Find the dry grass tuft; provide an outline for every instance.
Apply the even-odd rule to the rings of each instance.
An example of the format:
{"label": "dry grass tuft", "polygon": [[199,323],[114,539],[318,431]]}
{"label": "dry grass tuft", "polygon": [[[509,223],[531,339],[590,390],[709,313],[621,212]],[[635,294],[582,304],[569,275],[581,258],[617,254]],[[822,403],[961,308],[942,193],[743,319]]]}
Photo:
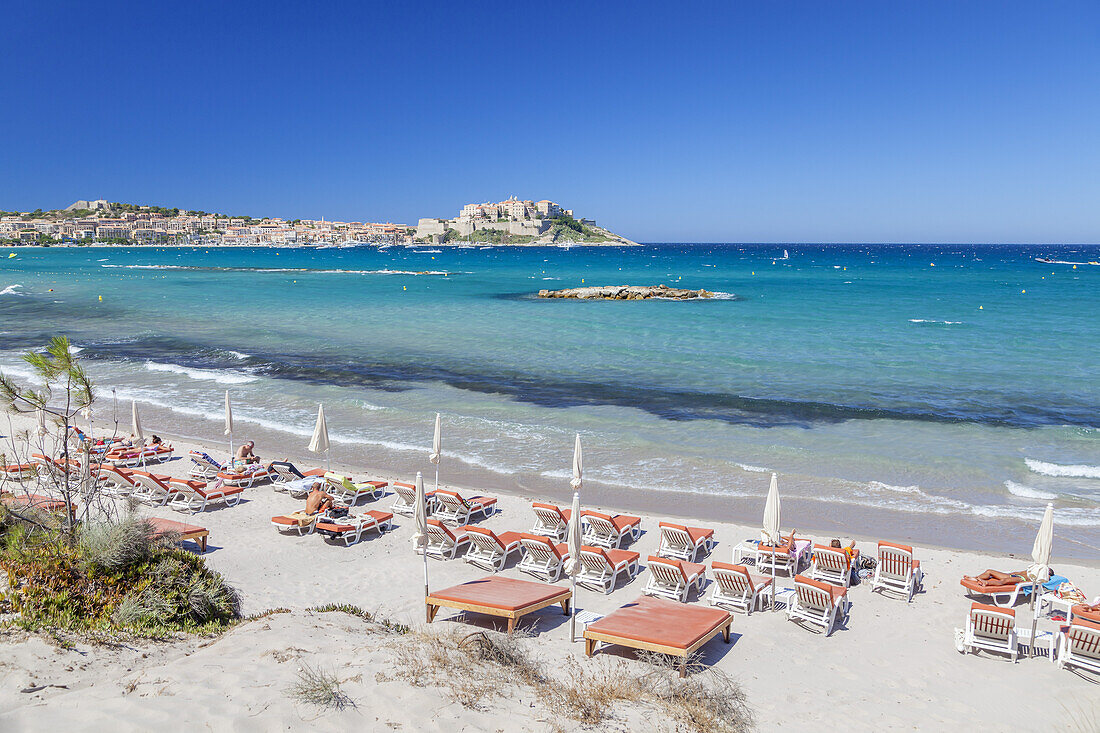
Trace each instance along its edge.
{"label": "dry grass tuft", "polygon": [[350,707],[355,707],[355,703],[341,690],[340,681],[334,672],[329,672],[303,664],[298,673],[298,681],[287,691],[291,696],[300,702],[331,709],[340,710]]}
{"label": "dry grass tuft", "polygon": [[669,729],[713,733],[741,733],[753,729],[753,718],[739,685],[725,673],[692,663],[690,677],[679,679],[678,661],[663,655],[641,655],[642,665],[621,659],[599,658],[582,662],[570,657],[562,668],[550,672],[530,653],[525,635],[482,631],[467,633],[455,627],[437,631],[415,631],[395,646],[397,676],[417,686],[439,686],[447,691],[452,700],[472,709],[485,709],[491,700],[527,690],[555,716],[587,726],[599,725],[616,717],[617,709],[626,704],[642,705],[649,711],[656,729],[663,721]]}

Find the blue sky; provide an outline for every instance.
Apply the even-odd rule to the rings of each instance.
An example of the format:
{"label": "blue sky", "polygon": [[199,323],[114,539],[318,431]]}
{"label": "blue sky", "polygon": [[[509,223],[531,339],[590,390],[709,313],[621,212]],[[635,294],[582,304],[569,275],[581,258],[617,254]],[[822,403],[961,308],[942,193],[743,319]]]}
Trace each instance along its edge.
{"label": "blue sky", "polygon": [[640,241],[949,241],[1100,242],[1100,7],[1093,3],[953,2],[814,2],[608,3],[20,3],[7,8],[0,39],[0,209],[59,208],[78,198],[99,198],[260,215],[411,222],[422,216],[454,216],[462,203],[508,197],[550,198]]}

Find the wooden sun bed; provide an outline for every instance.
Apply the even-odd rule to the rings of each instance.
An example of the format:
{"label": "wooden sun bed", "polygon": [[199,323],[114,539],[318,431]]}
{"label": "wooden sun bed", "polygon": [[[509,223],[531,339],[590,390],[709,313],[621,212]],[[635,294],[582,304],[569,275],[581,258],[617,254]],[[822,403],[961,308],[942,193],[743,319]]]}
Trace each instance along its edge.
{"label": "wooden sun bed", "polygon": [[155,527],[154,537],[158,537],[172,533],[178,533],[181,540],[192,540],[197,544],[200,550],[200,554],[206,552],[209,531],[205,528],[168,519],[150,517],[146,519]]}
{"label": "wooden sun bed", "polygon": [[508,633],[512,633],[518,619],[525,615],[560,602],[564,612],[568,615],[571,596],[570,589],[546,584],[495,576],[490,576],[479,580],[472,581],[431,593],[426,599],[427,623],[433,621],[440,607],[446,607],[506,618]]}
{"label": "wooden sun bed", "polygon": [[586,656],[592,657],[599,642],[681,657],[680,676],[685,677],[687,658],[721,631],[724,642],[729,643],[732,614],[720,609],[688,605],[664,599],[643,596],[586,627],[584,632]]}

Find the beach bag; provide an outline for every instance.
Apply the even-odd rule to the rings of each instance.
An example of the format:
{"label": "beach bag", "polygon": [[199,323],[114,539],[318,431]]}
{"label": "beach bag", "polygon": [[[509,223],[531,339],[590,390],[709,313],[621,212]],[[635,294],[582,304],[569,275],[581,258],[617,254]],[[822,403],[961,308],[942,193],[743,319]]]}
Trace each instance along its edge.
{"label": "beach bag", "polygon": [[1087,600],[1082,591],[1073,584],[1067,581],[1061,584],[1057,589],[1056,593],[1060,598],[1074,602],[1083,603]]}
{"label": "beach bag", "polygon": [[349,516],[349,508],[340,506],[334,506],[329,512],[329,516],[333,518],[341,518]]}
{"label": "beach bag", "polygon": [[877,559],[869,556],[863,556],[859,562],[859,569],[862,571],[874,571],[877,567]]}

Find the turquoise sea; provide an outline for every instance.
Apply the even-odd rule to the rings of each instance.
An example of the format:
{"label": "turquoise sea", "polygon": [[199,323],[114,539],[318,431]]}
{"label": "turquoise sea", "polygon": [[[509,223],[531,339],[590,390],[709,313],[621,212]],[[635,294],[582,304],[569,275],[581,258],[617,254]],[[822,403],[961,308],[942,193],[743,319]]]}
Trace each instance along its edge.
{"label": "turquoise sea", "polygon": [[[148,428],[220,442],[223,390],[231,390],[240,437],[255,437],[262,457],[304,456],[318,401],[324,402],[335,444],[333,459],[408,473],[431,468],[426,459],[435,411],[444,413],[444,481],[559,499],[567,497],[573,433],[580,432],[586,449],[585,491],[589,500],[626,508],[757,522],[771,470],[779,474],[785,526],[1027,554],[1045,503],[1055,503],[1056,555],[1100,559],[1100,265],[1100,247],[1058,245],[661,245],[628,248],[19,248],[0,261],[0,371],[25,378],[17,353],[64,333],[80,346],[100,389],[95,422],[105,430],[116,417],[128,433],[129,400],[137,400]],[[534,299],[536,290],[583,284],[664,284],[717,291],[720,298],[706,301],[589,302]]]}

